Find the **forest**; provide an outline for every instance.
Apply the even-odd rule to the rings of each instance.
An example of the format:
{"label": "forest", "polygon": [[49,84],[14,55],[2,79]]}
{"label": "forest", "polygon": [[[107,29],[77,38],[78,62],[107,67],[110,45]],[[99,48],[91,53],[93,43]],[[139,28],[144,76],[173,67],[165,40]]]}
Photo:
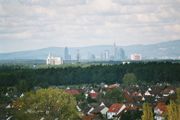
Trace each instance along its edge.
{"label": "forest", "polygon": [[103,82],[109,84],[114,83],[116,82],[121,84],[123,78],[126,73],[132,73],[136,75],[138,85],[139,84],[153,84],[165,82],[169,83],[174,84],[174,85],[179,84],[180,78],[180,65],[179,63],[175,63],[167,62],[169,63],[159,62],[151,62],[147,63],[133,63],[129,64],[103,65],[92,65],[85,67],[78,66],[76,67],[70,67],[72,66],[62,68],[60,67],[54,68],[56,67],[38,68],[32,68],[21,65],[1,65],[0,68],[0,87],[7,87],[16,86],[22,89],[22,87],[25,89],[31,89],[36,86],[44,87],[51,86],[67,85],[84,84],[98,84]]}

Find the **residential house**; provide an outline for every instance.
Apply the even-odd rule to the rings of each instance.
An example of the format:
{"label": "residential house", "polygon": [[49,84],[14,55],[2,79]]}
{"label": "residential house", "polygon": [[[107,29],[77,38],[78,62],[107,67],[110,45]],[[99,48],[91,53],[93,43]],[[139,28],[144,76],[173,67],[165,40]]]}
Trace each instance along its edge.
{"label": "residential house", "polygon": [[98,93],[93,90],[92,89],[89,93],[90,98],[92,99],[96,99],[98,95]]}
{"label": "residential house", "polygon": [[106,114],[109,109],[110,108],[106,107],[104,103],[102,102],[100,105],[93,109],[94,110],[90,112],[93,114],[97,114],[95,115],[101,114],[105,119],[106,115]]}
{"label": "residential house", "polygon": [[126,108],[125,104],[115,103],[116,104],[112,104],[109,109],[107,113],[107,119],[117,119],[117,120],[121,117],[117,116]]}
{"label": "residential house", "polygon": [[66,89],[65,92],[72,95],[79,95],[80,93],[80,91],[75,89]]}
{"label": "residential house", "polygon": [[155,118],[154,116],[155,120],[165,120],[164,113],[168,112],[167,111],[167,107],[165,103],[161,102],[159,103],[158,103],[154,109]]}

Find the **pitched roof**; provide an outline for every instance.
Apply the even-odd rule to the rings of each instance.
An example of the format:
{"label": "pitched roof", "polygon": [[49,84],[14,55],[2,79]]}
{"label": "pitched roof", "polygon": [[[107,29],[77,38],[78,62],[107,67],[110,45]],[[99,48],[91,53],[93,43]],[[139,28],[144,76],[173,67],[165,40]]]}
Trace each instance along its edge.
{"label": "pitched roof", "polygon": [[151,95],[149,91],[147,91],[143,94],[146,96],[150,96]]}
{"label": "pitched roof", "polygon": [[95,98],[97,98],[98,94],[99,93],[89,93],[90,97],[94,99]]}
{"label": "pitched roof", "polygon": [[77,95],[81,93],[77,90],[75,89],[68,89],[66,90],[65,91],[65,92],[72,95]]}
{"label": "pitched roof", "polygon": [[119,86],[119,84],[113,84],[108,86],[109,89],[118,88]]}
{"label": "pitched roof", "polygon": [[93,90],[91,90],[90,93],[97,93]]}
{"label": "pitched roof", "polygon": [[105,106],[105,105],[102,101],[101,104],[98,106]]}
{"label": "pitched roof", "polygon": [[136,105],[132,104],[126,104],[126,106],[125,110],[137,110],[138,108]]}
{"label": "pitched roof", "polygon": [[164,112],[167,112],[167,107],[165,103],[163,102],[159,102],[155,108],[156,109],[158,109]]}
{"label": "pitched roof", "polygon": [[114,103],[116,104],[112,104],[109,109],[108,112],[113,112],[117,113],[121,108],[123,105],[124,104]]}
{"label": "pitched roof", "polygon": [[123,96],[127,101],[131,103],[132,102],[134,102],[133,96],[127,91],[125,89],[123,92]]}
{"label": "pitched roof", "polygon": [[170,94],[174,93],[175,93],[175,92],[174,88],[170,87],[165,88],[162,92],[162,94],[169,94],[172,93]]}
{"label": "pitched roof", "polygon": [[101,112],[101,110],[102,110],[106,107],[104,106],[98,106],[100,107],[96,107],[92,112],[91,110],[91,113],[95,113],[96,114]]}
{"label": "pitched roof", "polygon": [[87,115],[83,116],[82,120],[91,120],[95,118],[95,115]]}

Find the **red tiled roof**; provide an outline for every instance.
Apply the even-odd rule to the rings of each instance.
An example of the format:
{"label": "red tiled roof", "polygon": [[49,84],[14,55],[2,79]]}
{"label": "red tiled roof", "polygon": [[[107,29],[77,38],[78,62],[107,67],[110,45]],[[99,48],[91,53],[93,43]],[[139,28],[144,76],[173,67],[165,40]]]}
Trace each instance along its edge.
{"label": "red tiled roof", "polygon": [[123,92],[123,96],[127,101],[127,102],[131,103],[134,102],[134,101],[131,94],[127,91],[125,91]]}
{"label": "red tiled roof", "polygon": [[109,109],[108,112],[113,112],[117,113],[121,108],[123,105],[124,104],[114,103],[116,104],[112,104]]}
{"label": "red tiled roof", "polygon": [[75,89],[68,89],[70,90],[65,90],[65,92],[72,95],[77,95],[81,93],[77,90]]}
{"label": "red tiled roof", "polygon": [[98,94],[99,93],[89,93],[90,97],[93,98],[97,98]]}
{"label": "red tiled roof", "polygon": [[93,120],[95,117],[95,115],[87,115],[83,116],[82,120]]}
{"label": "red tiled roof", "polygon": [[167,112],[167,107],[165,103],[163,102],[159,102],[156,107],[156,109],[158,109],[164,112]]}

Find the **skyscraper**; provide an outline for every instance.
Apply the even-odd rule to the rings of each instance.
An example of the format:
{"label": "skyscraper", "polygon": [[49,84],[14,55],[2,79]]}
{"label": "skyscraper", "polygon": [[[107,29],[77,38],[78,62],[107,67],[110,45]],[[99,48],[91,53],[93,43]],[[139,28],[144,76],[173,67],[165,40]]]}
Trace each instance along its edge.
{"label": "skyscraper", "polygon": [[113,50],[113,58],[116,59],[117,55],[117,47],[115,42],[114,41]]}
{"label": "skyscraper", "polygon": [[104,58],[103,56],[104,60],[109,60],[110,58],[110,54],[109,50],[105,50],[104,53]]}
{"label": "skyscraper", "polygon": [[119,60],[124,60],[125,58],[125,53],[123,49],[122,48],[118,48],[117,52],[117,56],[116,59]]}
{"label": "skyscraper", "polygon": [[96,57],[94,54],[91,54],[90,56],[90,60],[93,61],[95,61]]}
{"label": "skyscraper", "polygon": [[71,54],[70,56],[68,47],[65,47],[64,52],[64,59],[67,60],[71,60]]}
{"label": "skyscraper", "polygon": [[77,51],[77,55],[76,56],[77,62],[80,62],[80,57],[79,48]]}
{"label": "skyscraper", "polygon": [[125,53],[123,49],[122,48],[118,48],[116,45],[116,43],[114,43],[113,48],[113,55],[112,56],[113,60],[117,61],[118,60],[124,60],[125,58]]}

